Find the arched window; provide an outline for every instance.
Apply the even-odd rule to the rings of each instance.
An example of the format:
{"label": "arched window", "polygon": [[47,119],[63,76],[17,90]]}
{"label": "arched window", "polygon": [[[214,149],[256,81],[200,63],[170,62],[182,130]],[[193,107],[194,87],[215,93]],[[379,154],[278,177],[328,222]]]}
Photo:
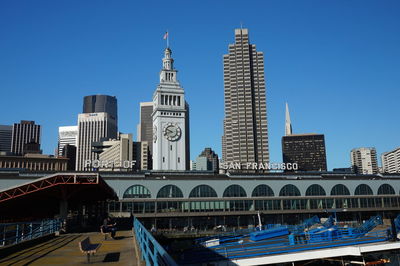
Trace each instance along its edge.
{"label": "arched window", "polygon": [[174,185],[166,185],[160,189],[157,195],[157,198],[183,198],[183,194],[181,190],[176,186]]}
{"label": "arched window", "polygon": [[252,193],[252,197],[267,197],[274,196],[274,193],[272,189],[267,185],[262,184],[264,185],[259,185],[254,189]]}
{"label": "arched window", "polygon": [[245,197],[247,196],[245,191],[241,186],[237,185],[230,185],[230,186],[226,188],[223,194],[223,197]]}
{"label": "arched window", "polygon": [[380,186],[378,190],[378,195],[393,194],[395,194],[395,191],[391,185],[387,184],[384,184]]}
{"label": "arched window", "polygon": [[207,185],[199,185],[192,189],[192,190],[190,193],[189,198],[210,197],[217,197],[217,194],[213,188]]}
{"label": "arched window", "polygon": [[280,191],[279,196],[300,196],[300,192],[299,190],[296,186],[289,184],[287,185],[285,185]]}
{"label": "arched window", "polygon": [[360,186],[359,184],[355,190],[355,193],[353,194],[358,195],[373,195],[373,191],[372,190],[368,185],[364,184],[360,184]]}
{"label": "arched window", "polygon": [[151,198],[151,194],[149,190],[145,187],[141,185],[135,185],[131,186],[124,192],[123,197],[124,198]]}
{"label": "arched window", "polygon": [[312,184],[314,185],[309,186],[306,191],[306,196],[325,196],[326,194],[326,193],[322,186],[321,186],[317,184]]}
{"label": "arched window", "polygon": [[332,196],[339,195],[350,195],[350,193],[347,187],[342,184],[338,184],[336,185],[332,188],[331,193]]}

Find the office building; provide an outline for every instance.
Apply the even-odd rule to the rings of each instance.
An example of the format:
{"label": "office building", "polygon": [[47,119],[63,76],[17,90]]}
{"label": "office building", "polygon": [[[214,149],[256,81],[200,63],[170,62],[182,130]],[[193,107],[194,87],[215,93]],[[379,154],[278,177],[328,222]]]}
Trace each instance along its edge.
{"label": "office building", "polygon": [[351,164],[354,172],[360,174],[374,174],[378,173],[378,168],[376,150],[375,148],[367,148],[361,147],[363,148],[358,148],[351,150],[350,157],[351,155]]}
{"label": "office building", "polygon": [[292,126],[290,116],[289,110],[288,103],[286,103],[286,107],[285,120],[285,136],[293,135],[292,134]]}
{"label": "office building", "polygon": [[61,156],[63,151],[64,146],[68,144],[76,147],[77,145],[78,126],[61,126],[60,128],[59,126],[58,141],[58,155]]}
{"label": "office building", "polygon": [[325,144],[324,135],[311,133],[312,134],[293,134],[286,136],[282,136],[282,144],[283,162],[287,164],[290,163],[297,163],[298,167],[298,171],[327,171],[326,151]]}
{"label": "office building", "polygon": [[255,44],[250,44],[248,30],[246,29],[235,29],[235,43],[229,45],[229,53],[223,56],[224,74],[224,91],[225,107],[224,130],[222,141],[223,161],[226,163],[233,162],[248,163],[269,163],[269,150],[267,120],[266,109],[266,93],[264,73],[264,57],[262,52],[257,52]]}
{"label": "office building", "polygon": [[76,154],[77,148],[75,145],[65,144],[63,147],[62,152],[60,156],[63,158],[67,158],[68,159],[67,168],[68,171],[72,171],[75,170],[76,164]]}
{"label": "office building", "polygon": [[142,146],[144,150],[140,153],[142,154],[141,159],[141,170],[148,170],[152,169],[152,165],[153,135],[153,122],[152,118],[153,108],[153,102],[140,102],[140,121],[137,127],[137,142],[143,142]]}
{"label": "office building", "polygon": [[12,129],[13,127],[9,125],[0,125],[0,152],[11,152],[12,134]]}
{"label": "office building", "polygon": [[11,152],[16,155],[22,155],[26,154],[25,149],[27,143],[33,144],[34,143],[38,144],[37,152],[40,152],[40,143],[41,138],[40,133],[41,127],[40,125],[36,125],[34,121],[27,121],[23,120],[19,123],[14,123],[12,133],[12,141]]}
{"label": "office building", "polygon": [[117,111],[117,100],[115,96],[101,95],[92,95],[88,96],[84,97],[83,109],[83,113],[108,113],[114,120],[118,121],[117,116],[118,118]]}
{"label": "office building", "polygon": [[5,169],[24,169],[32,171],[44,172],[49,171],[66,171],[67,167],[68,159],[66,158],[56,158],[48,155],[36,154],[27,154],[23,156],[4,156],[0,155],[0,168]]}
{"label": "office building", "polygon": [[217,172],[219,168],[218,166],[219,164],[219,159],[217,154],[210,148],[205,148],[197,158],[196,161],[194,170],[212,171]]}
{"label": "office building", "polygon": [[124,171],[133,170],[135,163],[133,160],[133,143],[132,134],[120,134],[118,139],[110,140],[106,140],[92,143],[92,151],[99,154],[98,165],[98,169],[102,171]]}
{"label": "office building", "polygon": [[117,122],[114,117],[107,113],[84,113],[78,115],[78,135],[77,148],[76,171],[89,171],[93,170],[92,164],[94,160],[98,160],[98,154],[93,152],[92,151],[92,143],[100,141],[103,139],[117,139]]}
{"label": "office building", "polygon": [[190,166],[189,159],[190,154],[189,143],[189,107],[185,100],[184,90],[177,79],[177,71],[173,65],[174,61],[171,56],[172,52],[170,48],[166,48],[164,52],[164,57],[162,60],[163,66],[160,75],[160,82],[156,90],[153,95],[153,112],[152,116],[153,126],[153,170],[188,170]]}
{"label": "office building", "polygon": [[383,172],[386,173],[400,173],[400,146],[392,151],[388,152],[386,152],[381,155]]}

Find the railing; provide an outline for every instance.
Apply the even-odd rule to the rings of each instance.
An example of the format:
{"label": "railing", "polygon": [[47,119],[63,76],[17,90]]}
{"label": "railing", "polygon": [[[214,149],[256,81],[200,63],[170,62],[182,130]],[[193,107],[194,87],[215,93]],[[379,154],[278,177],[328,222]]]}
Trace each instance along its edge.
{"label": "railing", "polygon": [[13,245],[20,243],[24,241],[32,240],[37,238],[52,234],[60,230],[61,222],[57,219],[52,220],[47,220],[35,222],[8,223],[0,224],[0,247],[3,247]]}
{"label": "railing", "polygon": [[139,220],[135,218],[134,221],[134,228],[136,240],[140,248],[141,254],[142,259],[146,261],[146,265],[157,266],[178,266],[175,262],[159,243],[155,240],[151,233],[149,233],[145,227],[141,224]]}

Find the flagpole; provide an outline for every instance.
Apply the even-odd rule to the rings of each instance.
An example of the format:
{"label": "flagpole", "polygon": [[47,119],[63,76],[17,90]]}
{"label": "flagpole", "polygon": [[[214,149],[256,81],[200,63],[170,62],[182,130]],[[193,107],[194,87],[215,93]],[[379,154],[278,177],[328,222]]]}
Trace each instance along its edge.
{"label": "flagpole", "polygon": [[169,48],[169,32],[167,29],[167,48]]}

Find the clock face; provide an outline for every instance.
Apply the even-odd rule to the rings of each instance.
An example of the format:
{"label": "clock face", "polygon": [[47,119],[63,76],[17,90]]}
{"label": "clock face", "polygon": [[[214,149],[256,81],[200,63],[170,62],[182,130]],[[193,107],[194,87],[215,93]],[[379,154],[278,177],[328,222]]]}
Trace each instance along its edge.
{"label": "clock face", "polygon": [[163,132],[164,137],[170,141],[175,141],[179,139],[181,135],[181,131],[180,127],[175,124],[171,123],[169,123],[164,127]]}
{"label": "clock face", "polygon": [[155,125],[153,128],[153,142],[156,143],[157,141],[157,128]]}

